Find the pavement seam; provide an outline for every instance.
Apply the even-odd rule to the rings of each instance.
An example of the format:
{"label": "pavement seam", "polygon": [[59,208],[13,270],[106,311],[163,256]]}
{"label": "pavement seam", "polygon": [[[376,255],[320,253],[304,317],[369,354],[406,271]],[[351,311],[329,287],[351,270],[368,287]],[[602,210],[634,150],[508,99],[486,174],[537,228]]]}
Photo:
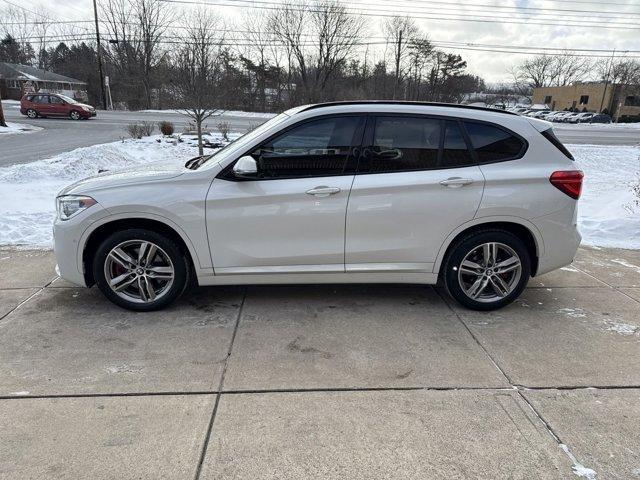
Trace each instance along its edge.
{"label": "pavement seam", "polygon": [[563,442],[560,437],[555,431],[551,425],[526,397],[523,392],[525,391],[521,387],[514,383],[506,373],[493,358],[467,325],[462,318],[453,308],[447,299],[435,287],[434,289],[436,292],[466,329],[472,337],[499,371],[505,378],[516,393],[529,408],[535,417],[537,417],[548,433],[569,460],[575,473],[575,469],[576,465],[583,466],[578,463],[575,456],[571,451],[568,445]]}
{"label": "pavement seam", "polygon": [[610,288],[624,295],[635,302],[640,304],[640,300],[633,297],[625,292],[620,289],[622,288],[635,288],[633,287],[621,286],[619,287],[612,285],[607,282],[596,277],[590,273],[574,265],[572,266],[583,273],[606,285]]}
{"label": "pavement seam", "polygon": [[[13,308],[8,312],[0,317],[0,321],[1,321],[8,317],[12,313],[19,309],[23,305],[29,301],[34,297],[38,295],[48,287],[56,279],[54,278],[48,282],[48,283],[41,287],[31,287],[34,288],[38,288],[38,290],[19,303]],[[7,323],[2,323],[0,326],[3,326]]]}
{"label": "pavement seam", "polygon": [[243,297],[241,301],[229,346],[225,360],[212,412],[210,417],[198,462],[194,479],[199,480],[201,475],[204,462],[207,452],[209,442],[213,431],[213,427],[220,401],[222,393],[224,381],[230,357],[232,353],[233,347],[241,319],[243,310],[247,295],[247,287],[245,287]]}
{"label": "pavement seam", "polygon": [[404,387],[349,387],[305,388],[271,389],[223,390],[146,392],[99,393],[69,394],[0,395],[0,400],[57,399],[119,397],[183,396],[226,395],[254,395],[310,393],[335,393],[382,392],[425,391],[423,392],[461,391],[499,392],[520,390],[521,391],[540,391],[544,392],[575,391],[620,390],[640,390],[640,385],[585,386],[563,386],[531,387],[519,385],[504,387],[471,387],[465,386],[443,387],[414,386]]}

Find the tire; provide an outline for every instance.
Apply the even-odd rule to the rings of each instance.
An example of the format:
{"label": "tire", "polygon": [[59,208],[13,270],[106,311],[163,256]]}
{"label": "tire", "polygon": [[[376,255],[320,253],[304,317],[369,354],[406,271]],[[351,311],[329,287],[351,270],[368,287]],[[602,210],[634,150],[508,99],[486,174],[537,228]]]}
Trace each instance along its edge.
{"label": "tire", "polygon": [[[531,257],[525,244],[521,239],[512,233],[501,229],[486,229],[471,233],[457,240],[451,248],[443,263],[444,267],[443,276],[445,286],[450,296],[460,304],[470,309],[484,311],[499,309],[511,303],[521,294],[527,283],[531,274]],[[489,261],[485,260],[488,255]]]}
{"label": "tire", "polygon": [[[117,232],[108,237],[97,249],[92,265],[94,278],[98,287],[107,298],[118,306],[135,311],[150,311],[162,309],[177,299],[184,291],[189,283],[190,263],[182,249],[172,239],[153,231],[142,229],[129,229]],[[144,252],[140,258],[140,249]],[[114,282],[114,288],[110,285]]]}
{"label": "tire", "polygon": [[69,113],[69,117],[73,120],[79,120],[82,118],[80,112],[77,111],[77,110],[73,110]]}
{"label": "tire", "polygon": [[27,117],[33,119],[37,118],[38,116],[37,112],[33,109],[28,109],[26,113]]}

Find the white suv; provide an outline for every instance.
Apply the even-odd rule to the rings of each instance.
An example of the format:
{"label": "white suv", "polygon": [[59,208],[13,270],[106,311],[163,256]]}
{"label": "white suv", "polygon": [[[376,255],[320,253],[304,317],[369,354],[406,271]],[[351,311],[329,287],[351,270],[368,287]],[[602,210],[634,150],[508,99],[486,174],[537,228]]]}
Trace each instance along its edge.
{"label": "white suv", "polygon": [[580,241],[576,226],[576,207],[582,184],[582,172],[576,170],[571,155],[553,135],[550,123],[506,112],[455,105],[399,102],[340,102],[299,107],[282,113],[212,155],[197,157],[183,164],[153,164],[131,171],[107,172],[67,187],[57,197],[58,217],[54,224],[55,248],[60,276],[83,287],[95,284],[114,303],[136,311],[162,308],[177,298],[193,280],[200,285],[322,283],[442,283],[456,300],[471,309],[488,310],[507,305],[521,293],[529,278],[571,263]]}

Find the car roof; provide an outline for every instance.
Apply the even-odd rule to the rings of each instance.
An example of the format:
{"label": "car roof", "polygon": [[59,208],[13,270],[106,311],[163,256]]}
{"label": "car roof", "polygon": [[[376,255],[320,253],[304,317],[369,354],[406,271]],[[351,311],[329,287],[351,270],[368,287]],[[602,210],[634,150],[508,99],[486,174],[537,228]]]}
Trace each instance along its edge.
{"label": "car roof", "polygon": [[308,105],[300,109],[299,112],[308,111],[310,110],[335,106],[380,106],[384,105],[405,106],[440,107],[441,108],[456,108],[497,113],[508,115],[518,115],[513,112],[506,110],[477,106],[438,102],[403,101],[395,100],[358,100],[354,101],[338,101],[321,103]]}

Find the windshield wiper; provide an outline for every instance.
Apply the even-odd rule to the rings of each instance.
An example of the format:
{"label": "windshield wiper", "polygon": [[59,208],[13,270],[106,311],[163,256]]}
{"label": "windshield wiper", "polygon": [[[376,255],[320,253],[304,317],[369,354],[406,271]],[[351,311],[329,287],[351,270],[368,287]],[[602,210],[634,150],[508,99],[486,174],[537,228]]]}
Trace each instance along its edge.
{"label": "windshield wiper", "polygon": [[203,163],[207,161],[213,155],[205,155],[201,156],[195,157],[189,160],[185,163],[185,168],[195,170],[200,167]]}

